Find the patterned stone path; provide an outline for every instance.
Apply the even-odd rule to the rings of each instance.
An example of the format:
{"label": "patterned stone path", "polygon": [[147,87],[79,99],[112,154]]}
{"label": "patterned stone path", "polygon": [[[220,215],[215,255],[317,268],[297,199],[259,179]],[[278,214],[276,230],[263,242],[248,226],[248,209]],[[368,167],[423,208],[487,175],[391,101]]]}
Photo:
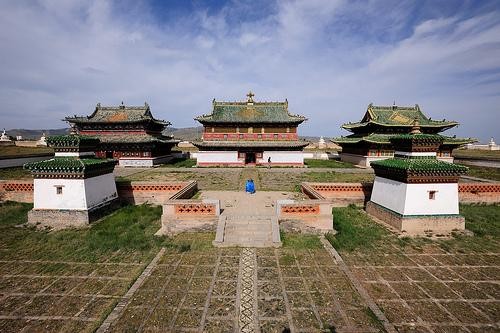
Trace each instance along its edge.
{"label": "patterned stone path", "polygon": [[323,249],[306,250],[237,248],[219,248],[196,253],[163,254],[143,284],[135,293],[121,315],[110,327],[110,332],[287,332],[316,332],[323,331],[346,332],[379,332],[382,326],[370,316],[367,306],[328,252]]}

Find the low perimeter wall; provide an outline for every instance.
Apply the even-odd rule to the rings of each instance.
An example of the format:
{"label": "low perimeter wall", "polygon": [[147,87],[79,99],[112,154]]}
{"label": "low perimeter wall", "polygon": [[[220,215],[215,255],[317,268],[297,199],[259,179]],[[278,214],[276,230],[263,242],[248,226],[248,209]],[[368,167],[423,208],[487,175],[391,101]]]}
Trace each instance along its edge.
{"label": "low perimeter wall", "polygon": [[220,213],[221,213],[219,200],[204,199],[202,200],[170,200],[163,204],[163,211],[161,221],[163,226],[155,235],[171,235],[186,231],[211,231],[215,230]]}
{"label": "low perimeter wall", "polygon": [[324,233],[333,231],[333,226],[332,203],[325,200],[307,200],[303,201],[287,200],[277,200],[276,210],[281,229],[287,231],[314,233]]}
{"label": "low perimeter wall", "polygon": [[[139,204],[148,203],[161,205],[169,200],[190,198],[197,190],[197,185],[196,181],[190,181],[188,182],[154,183],[136,182],[117,182],[117,190],[120,200],[132,204]],[[25,181],[0,181],[0,201],[12,201],[33,203],[33,180]]]}
{"label": "low perimeter wall", "polygon": [[[345,206],[351,204],[364,205],[370,198],[371,192],[373,185],[372,183],[313,183],[305,182],[301,184],[302,192],[312,199],[326,200],[330,202],[335,206]],[[459,199],[461,203],[500,203],[500,182],[492,183],[459,183]]]}

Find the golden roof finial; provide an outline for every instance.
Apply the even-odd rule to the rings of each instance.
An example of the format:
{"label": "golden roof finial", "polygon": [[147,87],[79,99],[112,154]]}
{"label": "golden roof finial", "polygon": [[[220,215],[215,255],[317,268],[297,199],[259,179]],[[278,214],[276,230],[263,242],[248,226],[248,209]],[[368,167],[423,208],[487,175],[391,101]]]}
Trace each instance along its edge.
{"label": "golden roof finial", "polygon": [[422,132],[420,131],[419,118],[417,117],[415,117],[412,128],[410,132],[410,134],[421,134]]}
{"label": "golden roof finial", "polygon": [[254,95],[255,96],[252,92],[253,91],[248,91],[250,92],[246,95],[248,98],[247,102],[251,103],[255,102],[253,100]]}

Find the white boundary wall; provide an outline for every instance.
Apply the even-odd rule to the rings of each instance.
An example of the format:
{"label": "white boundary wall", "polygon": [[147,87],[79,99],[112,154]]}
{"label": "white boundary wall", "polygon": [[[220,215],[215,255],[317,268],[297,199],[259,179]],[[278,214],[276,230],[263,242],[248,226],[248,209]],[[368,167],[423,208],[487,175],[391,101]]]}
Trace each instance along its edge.
{"label": "white boundary wall", "polygon": [[238,159],[238,151],[199,151],[196,156],[197,160],[197,163],[242,163]]}
{"label": "white boundary wall", "polygon": [[304,159],[302,151],[264,151],[262,159],[257,159],[257,163],[261,163],[266,164],[270,156],[271,158],[271,163],[275,163],[279,164],[280,163],[299,164],[303,164]]}
{"label": "white boundary wall", "polygon": [[[34,179],[34,209],[53,209],[76,210],[87,210],[111,200],[117,197],[116,186],[113,173],[107,174],[85,179]],[[57,186],[62,186],[62,194],[57,194]]]}
{"label": "white boundary wall", "polygon": [[[448,215],[459,214],[458,195],[458,183],[439,183],[417,184],[408,184],[380,177],[375,177],[373,188],[371,196],[371,201],[402,215],[440,215],[444,214]],[[435,195],[435,199],[429,199],[429,191],[436,191]]]}

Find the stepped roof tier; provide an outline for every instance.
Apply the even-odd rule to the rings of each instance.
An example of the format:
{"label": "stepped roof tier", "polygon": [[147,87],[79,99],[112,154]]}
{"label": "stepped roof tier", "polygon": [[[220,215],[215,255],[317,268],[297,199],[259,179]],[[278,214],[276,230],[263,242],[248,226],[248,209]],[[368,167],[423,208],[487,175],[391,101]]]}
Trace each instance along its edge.
{"label": "stepped roof tier", "polygon": [[155,136],[147,134],[136,134],[132,135],[128,134],[122,135],[105,135],[99,136],[100,142],[104,144],[109,143],[169,143],[177,143],[181,140],[175,140],[170,136]]}
{"label": "stepped roof tier", "polygon": [[[356,144],[364,142],[368,143],[381,144],[391,144],[390,138],[394,136],[394,134],[386,134],[370,133],[365,135],[361,134],[352,134],[348,136],[333,139],[332,141],[339,144]],[[453,146],[458,145],[462,145],[474,142],[478,140],[471,138],[461,138],[439,135],[442,139],[442,145],[451,145]]]}
{"label": "stepped roof tier", "polygon": [[310,142],[298,141],[289,141],[285,140],[279,141],[247,141],[240,140],[236,141],[193,141],[192,144],[197,147],[205,149],[208,148],[219,148],[223,149],[228,148],[287,148],[293,149],[294,148],[303,148],[307,146]]}
{"label": "stepped roof tier", "polygon": [[102,106],[98,103],[93,113],[89,116],[79,116],[67,117],[64,119],[70,123],[77,124],[121,123],[119,124],[128,123],[146,123],[148,122],[164,126],[172,125],[167,121],[155,119],[152,115],[149,105],[146,103],[142,106],[125,106],[122,101],[122,104],[118,106]]}
{"label": "stepped roof tier", "polygon": [[51,136],[46,139],[47,145],[53,148],[57,152],[91,152],[98,146],[100,142],[99,138],[91,136],[73,135],[59,135],[55,136]]}
{"label": "stepped roof tier", "polygon": [[423,132],[426,133],[437,133],[456,126],[460,123],[455,121],[437,120],[433,120],[422,113],[418,104],[414,106],[399,106],[395,105],[389,106],[376,106],[369,103],[366,113],[360,122],[350,123],[342,125],[343,128],[354,133],[366,133],[379,132],[383,129],[394,132],[395,131],[405,133],[411,129],[414,119],[418,119]]}
{"label": "stepped roof tier", "polygon": [[[112,173],[117,161],[110,159],[101,159],[95,158],[93,151],[100,142],[98,138],[86,136],[74,135],[63,135],[46,138],[48,145],[54,148],[56,156],[51,159],[37,162],[25,163],[24,168],[31,171],[35,178],[87,178],[109,173]],[[64,156],[68,154],[73,156]],[[81,153],[85,155],[78,155]]]}
{"label": "stepped roof tier", "polygon": [[415,120],[410,134],[394,135],[390,140],[395,149],[395,153],[394,158],[385,159],[371,162],[371,166],[377,176],[408,183],[457,183],[460,176],[467,173],[468,168],[464,166],[438,160],[435,153],[443,141],[442,135],[422,134],[418,125],[418,119]]}
{"label": "stepped roof tier", "polygon": [[211,114],[199,116],[194,119],[203,124],[213,124],[217,123],[222,124],[292,124],[297,125],[308,119],[303,116],[290,114],[288,110],[288,101],[280,102],[254,102],[253,97],[255,95],[249,92],[247,101],[237,102],[222,102],[213,100],[213,109]]}

